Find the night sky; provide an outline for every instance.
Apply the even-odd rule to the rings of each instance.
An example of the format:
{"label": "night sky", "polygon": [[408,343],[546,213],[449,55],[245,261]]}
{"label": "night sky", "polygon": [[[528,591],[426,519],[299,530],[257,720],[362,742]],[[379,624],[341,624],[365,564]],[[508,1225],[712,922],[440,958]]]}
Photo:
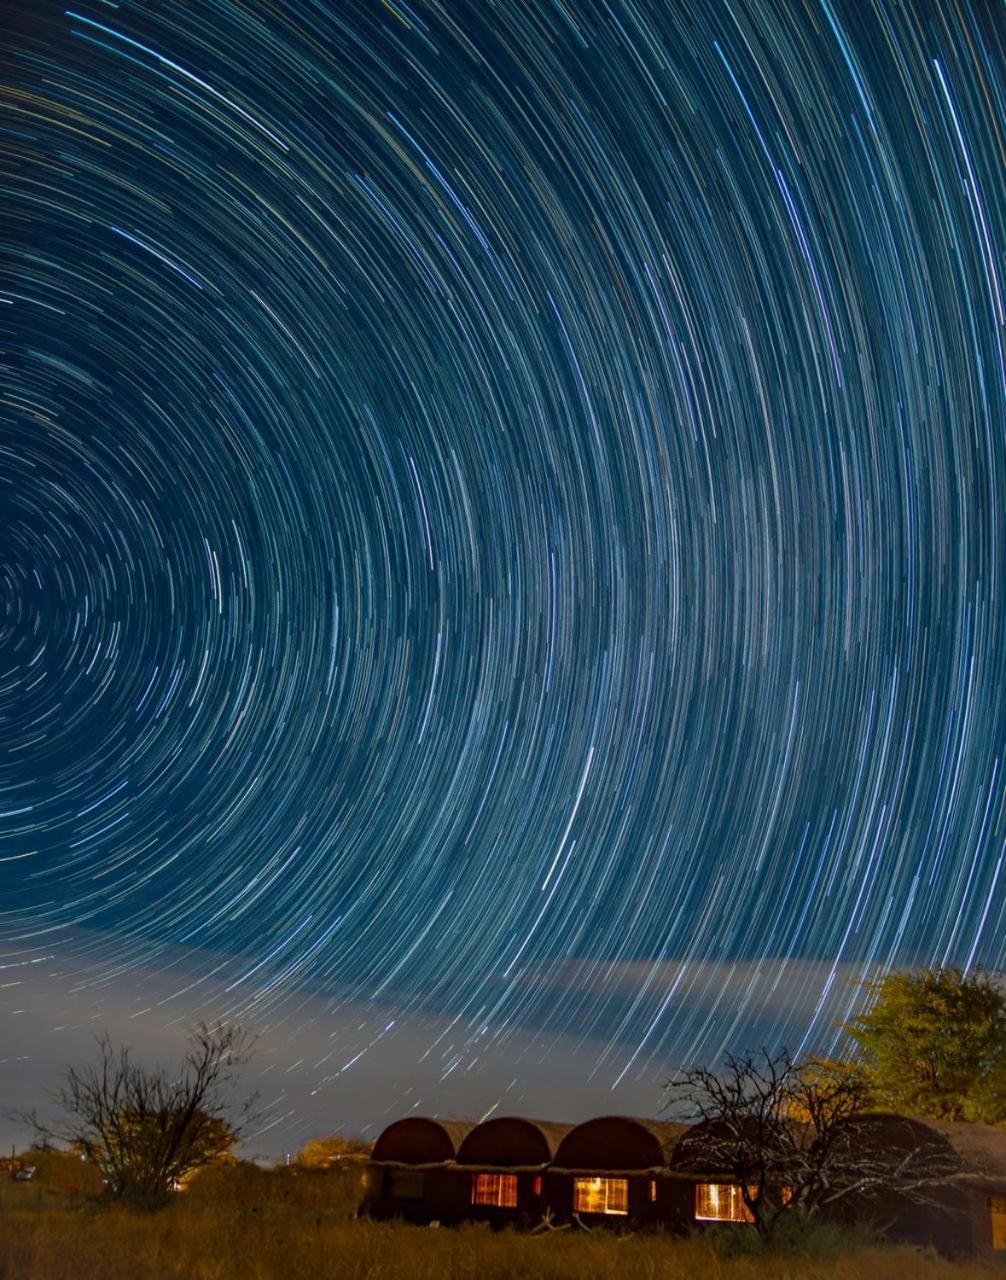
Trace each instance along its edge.
{"label": "night sky", "polygon": [[654,1109],[671,1066],[765,1043],[834,1051],[859,978],[917,962],[1006,965],[1006,375],[1006,9],[991,0],[547,0],[128,3],[31,1],[3,9],[0,277],[0,1093],[27,1102],[104,1027],[148,1053],[173,1053],[187,1021],[229,1015],[261,1031],[252,1077],[270,1109],[261,1145],[278,1149],[337,1124],[370,1129],[407,1110],[578,1115]]}

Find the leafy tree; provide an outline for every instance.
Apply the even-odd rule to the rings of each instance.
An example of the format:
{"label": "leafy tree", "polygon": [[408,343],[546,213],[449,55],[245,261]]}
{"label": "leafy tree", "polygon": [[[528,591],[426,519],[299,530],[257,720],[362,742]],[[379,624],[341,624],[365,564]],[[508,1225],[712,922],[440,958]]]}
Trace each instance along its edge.
{"label": "leafy tree", "polygon": [[242,1031],[228,1026],[211,1029],[202,1023],[191,1031],[188,1048],[180,1068],[170,1071],[162,1067],[147,1068],[134,1061],[130,1048],[115,1049],[108,1036],[98,1038],[98,1064],[66,1068],[60,1085],[52,1096],[63,1117],[50,1124],[33,1112],[21,1117],[33,1127],[39,1138],[58,1141],[83,1155],[102,1174],[108,1197],[152,1209],[163,1205],[172,1191],[197,1169],[223,1159],[240,1138],[250,1118],[254,1099],[236,1100],[236,1071],[247,1059],[252,1040]]}
{"label": "leafy tree", "polygon": [[34,1145],[18,1157],[17,1162],[22,1168],[31,1168],[33,1172],[32,1183],[67,1194],[94,1197],[100,1195],[102,1188],[100,1173],[81,1154],[70,1150],[57,1150],[51,1145]]}
{"label": "leafy tree", "polygon": [[307,1168],[327,1168],[347,1156],[364,1155],[370,1151],[372,1145],[360,1139],[345,1136],[338,1130],[326,1136],[317,1137],[306,1142],[295,1157],[295,1164]]}
{"label": "leafy tree", "polygon": [[932,968],[912,973],[896,972],[865,986],[874,998],[869,1010],[845,1027],[859,1048],[874,1106],[933,1119],[1006,1124],[1006,995],[987,973],[965,974],[954,968]]}
{"label": "leafy tree", "polygon": [[850,1196],[865,1199],[892,1191],[914,1201],[927,1201],[933,1188],[957,1171],[960,1161],[947,1144],[929,1139],[908,1122],[893,1122],[879,1141],[865,1110],[868,1094],[861,1071],[821,1059],[796,1064],[785,1050],[774,1056],[764,1051],[760,1055],[727,1056],[722,1075],[702,1066],[682,1071],[667,1084],[667,1107],[700,1124],[679,1140],[674,1157],[678,1169],[728,1178],[737,1185],[754,1226],[762,1236],[770,1236],[784,1216],[816,1217]]}

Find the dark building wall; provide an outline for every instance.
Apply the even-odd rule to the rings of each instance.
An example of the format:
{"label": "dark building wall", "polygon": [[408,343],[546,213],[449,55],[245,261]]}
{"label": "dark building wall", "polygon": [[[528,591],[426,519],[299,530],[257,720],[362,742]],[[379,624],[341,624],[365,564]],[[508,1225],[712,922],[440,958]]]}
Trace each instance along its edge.
{"label": "dark building wall", "polygon": [[553,1214],[564,1221],[572,1216],[572,1180],[568,1175],[555,1173],[546,1169],[544,1176],[544,1191],[546,1203]]}
{"label": "dark building wall", "polygon": [[[412,1117],[389,1126],[375,1144],[374,1161],[366,1170],[362,1213],[378,1217],[401,1217],[415,1222],[481,1220],[500,1225],[533,1226],[547,1211],[560,1221],[573,1219],[575,1177],[627,1179],[627,1213],[578,1212],[585,1223],[620,1229],[659,1225],[671,1231],[688,1231],[696,1225],[695,1210],[697,1184],[723,1180],[702,1167],[699,1127],[675,1148],[663,1124],[606,1116],[567,1130],[562,1126],[504,1117],[477,1126]],[[842,1222],[872,1222],[890,1239],[932,1244],[947,1254],[992,1250],[991,1194],[1006,1195],[999,1134],[984,1135],[974,1128],[949,1134],[968,1156],[961,1169],[965,1181],[927,1193],[927,1205],[891,1193],[840,1201],[830,1215]],[[880,1115],[856,1119],[855,1140],[858,1149],[910,1150],[923,1140],[950,1141],[920,1121]],[[517,1206],[472,1204],[472,1178],[487,1171],[517,1177]]]}
{"label": "dark building wall", "polygon": [[[923,1190],[924,1203],[916,1196],[880,1191],[864,1197],[850,1197],[841,1203],[839,1214],[845,1221],[872,1221],[889,1239],[918,1244],[931,1244],[944,1253],[966,1252],[991,1247],[991,1233],[986,1199],[970,1187],[959,1186],[932,1186]],[[856,1152],[879,1159],[914,1158],[913,1153],[935,1170],[945,1160],[947,1171],[962,1168],[962,1161],[946,1133],[921,1120],[885,1113],[876,1113],[851,1117],[846,1123],[848,1140]]]}
{"label": "dark building wall", "polygon": [[677,1179],[665,1179],[658,1181],[658,1217],[668,1230],[684,1233],[695,1227],[695,1183]]}
{"label": "dark building wall", "polygon": [[[666,1165],[666,1146],[680,1130],[680,1126],[638,1120],[629,1117],[607,1116],[584,1122],[571,1130],[562,1140],[557,1149],[554,1162],[556,1169],[549,1173],[546,1185],[549,1205],[556,1216],[568,1219],[576,1212],[585,1223],[599,1223],[616,1228],[621,1226],[638,1227],[663,1222],[666,1208],[671,1205],[661,1174]],[[593,1212],[575,1208],[576,1177],[594,1175],[627,1180],[627,1213]]]}
{"label": "dark building wall", "polygon": [[458,1165],[471,1167],[469,1193],[470,1200],[475,1179],[481,1171],[493,1171],[516,1178],[517,1205],[487,1205],[470,1203],[470,1216],[475,1220],[530,1226],[541,1220],[547,1208],[542,1170],[551,1160],[555,1145],[568,1127],[533,1121],[518,1117],[497,1117],[474,1127],[460,1144],[458,1151]]}
{"label": "dark building wall", "polygon": [[[366,1175],[366,1189],[359,1211],[365,1216],[384,1219],[397,1218],[419,1223],[432,1221],[459,1222],[470,1216],[469,1182],[467,1175],[453,1168],[407,1169],[394,1166],[371,1165]],[[422,1180],[419,1196],[396,1194],[396,1184],[400,1187],[403,1173]]]}
{"label": "dark building wall", "polygon": [[[450,1223],[466,1220],[484,1221],[500,1225],[531,1226],[540,1221],[546,1210],[544,1175],[521,1171],[517,1173],[517,1203],[516,1207],[473,1204],[472,1199],[474,1171],[458,1167],[423,1169],[371,1165],[364,1174],[364,1193],[360,1209],[362,1215],[377,1218],[399,1218],[414,1222],[440,1221]],[[397,1196],[394,1192],[403,1185],[403,1174],[407,1182],[410,1177],[422,1179],[422,1190],[417,1198]]]}
{"label": "dark building wall", "polygon": [[840,1202],[831,1216],[846,1225],[861,1223],[873,1224],[888,1240],[921,1245],[930,1244],[942,1252],[950,1254],[991,1248],[991,1235],[986,1197],[961,1188],[934,1188],[926,1192],[927,1203],[917,1203],[902,1195],[882,1193],[864,1197],[852,1196]]}
{"label": "dark building wall", "polygon": [[[549,1211],[559,1221],[572,1221],[574,1175],[546,1170],[541,1175],[522,1171],[517,1174],[518,1203],[516,1208],[472,1205],[472,1171],[457,1167],[423,1169],[371,1164],[365,1171],[361,1214],[382,1219],[397,1218],[422,1224],[436,1219],[448,1225],[468,1220],[521,1227],[534,1226]],[[890,1195],[841,1201],[831,1216],[845,1224],[867,1222],[875,1224],[889,1240],[932,1245],[947,1254],[989,1251],[992,1244],[989,1194],[972,1188],[950,1188],[931,1194],[936,1203],[916,1204],[903,1197]],[[703,1179],[662,1178],[628,1175],[628,1214],[580,1213],[580,1218],[589,1226],[601,1225],[616,1230],[655,1226],[683,1234],[698,1225],[695,1219],[695,1187]],[[395,1185],[402,1186],[402,1176],[423,1179],[419,1199],[404,1199],[394,1196]],[[651,1183],[655,1184],[656,1199],[651,1198]]]}
{"label": "dark building wall", "polygon": [[494,1225],[528,1227],[535,1225],[542,1220],[547,1208],[543,1173],[517,1172],[517,1204],[514,1208],[509,1206],[477,1205],[471,1202],[471,1187],[474,1173],[465,1172],[464,1176],[467,1180],[466,1193],[468,1201],[468,1217],[475,1221],[485,1221]]}
{"label": "dark building wall", "polygon": [[[624,1176],[627,1182],[627,1214],[579,1212],[575,1215],[588,1225],[604,1225],[617,1229],[621,1227],[633,1228],[662,1222],[662,1180],[638,1174],[613,1174],[609,1172],[606,1176]],[[545,1200],[554,1217],[562,1221],[570,1221],[574,1215],[574,1198],[575,1174],[546,1172],[544,1180]]]}

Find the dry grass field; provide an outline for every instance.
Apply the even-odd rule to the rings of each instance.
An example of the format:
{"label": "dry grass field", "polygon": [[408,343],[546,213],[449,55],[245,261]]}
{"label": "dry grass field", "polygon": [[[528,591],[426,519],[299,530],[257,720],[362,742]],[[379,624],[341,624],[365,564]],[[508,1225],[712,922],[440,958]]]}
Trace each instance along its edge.
{"label": "dry grass field", "polygon": [[780,1280],[978,1280],[1006,1273],[1006,1267],[975,1261],[954,1262],[915,1250],[858,1242],[820,1231],[802,1247],[762,1255],[725,1249],[713,1239],[644,1235],[623,1238],[604,1232],[564,1232],[533,1236],[478,1227],[436,1229],[352,1220],[359,1174],[310,1174],[249,1168],[207,1171],[164,1212],[152,1215],[97,1207],[92,1196],[71,1177],[23,1185],[5,1183],[0,1191],[0,1280],[512,1280]]}

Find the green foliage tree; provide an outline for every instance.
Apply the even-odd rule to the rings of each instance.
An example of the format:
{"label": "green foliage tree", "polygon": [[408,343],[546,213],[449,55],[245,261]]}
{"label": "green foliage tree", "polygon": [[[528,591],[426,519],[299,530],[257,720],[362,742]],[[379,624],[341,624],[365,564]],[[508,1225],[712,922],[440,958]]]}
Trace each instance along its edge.
{"label": "green foliage tree", "polygon": [[945,1120],[1006,1124],[1006,994],[989,975],[939,967],[915,972],[896,972],[865,986],[874,999],[867,1012],[845,1026],[859,1049],[872,1104],[880,1109]]}

